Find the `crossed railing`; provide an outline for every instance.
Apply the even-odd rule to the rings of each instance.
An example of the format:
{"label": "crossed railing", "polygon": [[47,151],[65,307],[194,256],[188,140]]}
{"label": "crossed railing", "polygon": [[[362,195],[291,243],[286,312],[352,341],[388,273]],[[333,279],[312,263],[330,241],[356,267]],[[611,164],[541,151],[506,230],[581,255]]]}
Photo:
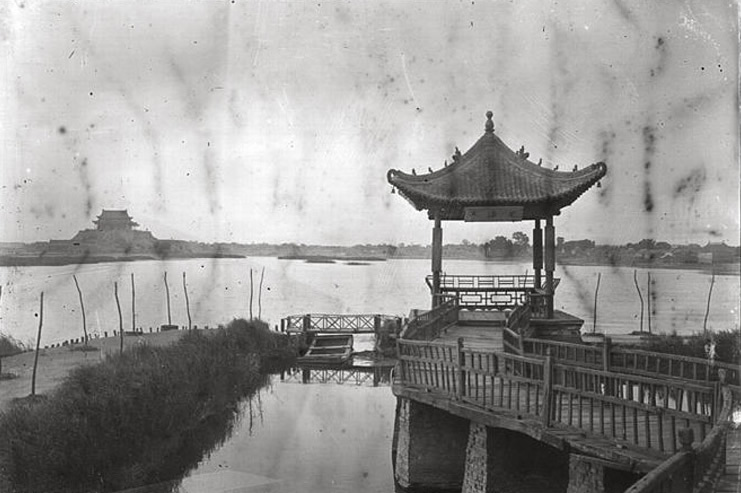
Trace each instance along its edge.
{"label": "crossed railing", "polygon": [[377,333],[386,324],[393,323],[394,333],[398,333],[401,326],[401,318],[396,316],[377,314],[316,314],[311,313],[305,314],[288,316],[281,319],[281,332],[308,332],[337,333]]}

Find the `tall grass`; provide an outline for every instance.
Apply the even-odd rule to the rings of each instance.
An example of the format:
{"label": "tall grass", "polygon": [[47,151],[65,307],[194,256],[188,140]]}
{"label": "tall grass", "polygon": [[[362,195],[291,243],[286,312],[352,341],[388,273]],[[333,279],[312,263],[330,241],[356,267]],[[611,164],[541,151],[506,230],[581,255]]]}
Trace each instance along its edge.
{"label": "tall grass", "polygon": [[11,336],[4,334],[0,333],[0,357],[11,356],[23,352],[25,348],[24,344],[19,341]]}
{"label": "tall grass", "polygon": [[733,364],[741,364],[741,330],[728,330],[714,332],[706,335],[699,333],[688,336],[680,336],[675,333],[657,335],[649,339],[641,348],[646,350],[700,358],[707,358],[705,346],[710,338],[715,342],[716,361]]}
{"label": "tall grass", "polygon": [[164,347],[138,346],[96,365],[78,368],[46,399],[18,403],[0,416],[0,490],[20,493],[41,491],[58,492],[112,491],[171,480],[195,466],[203,455],[211,451],[227,437],[239,413],[239,400],[252,395],[268,382],[268,370],[291,357],[291,349],[282,335],[271,333],[265,323],[235,320],[226,327],[209,333],[193,332],[185,335],[175,345]]}

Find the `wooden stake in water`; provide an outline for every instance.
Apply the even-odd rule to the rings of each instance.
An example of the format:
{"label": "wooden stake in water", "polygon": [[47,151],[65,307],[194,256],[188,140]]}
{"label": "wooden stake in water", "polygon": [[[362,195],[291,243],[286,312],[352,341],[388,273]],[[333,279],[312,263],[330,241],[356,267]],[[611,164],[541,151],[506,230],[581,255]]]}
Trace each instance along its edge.
{"label": "wooden stake in water", "polygon": [[186,274],[187,273],[183,272],[183,285],[185,301],[186,305],[186,309],[188,320],[188,330],[190,331],[192,326],[192,322],[191,317],[189,305],[189,300],[186,281]]}
{"label": "wooden stake in water", "polygon": [[136,332],[135,331],[135,288],[134,273],[131,273],[131,280],[132,302],[132,333]]}
{"label": "wooden stake in water", "polygon": [[258,319],[261,319],[261,299],[263,282],[265,269],[263,266],[261,273],[261,276],[259,285],[258,296]]}
{"label": "wooden stake in water", "polygon": [[121,354],[123,350],[123,321],[121,308],[118,293],[117,282],[114,282],[114,295],[117,307],[119,320],[119,328],[120,350]]}
{"label": "wooden stake in water", "polygon": [[640,331],[642,334],[643,330],[644,310],[644,302],[639,285],[637,279],[637,269],[634,269],[634,282],[640,301],[641,308],[640,323]]}
{"label": "wooden stake in water", "polygon": [[651,320],[651,299],[652,295],[651,290],[651,275],[649,271],[647,274],[647,304],[648,330],[649,335],[652,333]]}
{"label": "wooden stake in water", "polygon": [[601,273],[598,273],[597,283],[596,286],[594,300],[593,324],[593,333],[597,332],[596,331],[597,313],[597,306],[598,294],[600,283],[601,277]]}
{"label": "wooden stake in water", "polygon": [[704,319],[703,327],[703,331],[706,336],[707,334],[707,321],[708,319],[712,293],[715,279],[715,274],[716,273],[712,272],[711,280],[707,300],[706,311]]}
{"label": "wooden stake in water", "polygon": [[167,273],[165,270],[164,275],[164,283],[166,292],[167,314],[168,326],[171,325],[171,317],[170,296],[169,287],[167,279]]}
{"label": "wooden stake in water", "polygon": [[82,292],[77,279],[75,275],[73,275],[73,279],[77,290],[80,303],[81,307],[82,319],[83,330],[84,336],[84,342],[86,346],[88,343],[88,336],[86,328],[86,316]]}
{"label": "wooden stake in water", "polygon": [[33,397],[35,394],[37,369],[40,346],[40,341],[43,322],[43,305],[44,293],[41,291],[40,300],[39,325],[37,335],[37,341],[34,362],[32,377],[32,381],[31,394]]}
{"label": "wooden stake in water", "polygon": [[252,268],[250,268],[250,297],[249,310],[250,320],[253,320],[253,275]]}

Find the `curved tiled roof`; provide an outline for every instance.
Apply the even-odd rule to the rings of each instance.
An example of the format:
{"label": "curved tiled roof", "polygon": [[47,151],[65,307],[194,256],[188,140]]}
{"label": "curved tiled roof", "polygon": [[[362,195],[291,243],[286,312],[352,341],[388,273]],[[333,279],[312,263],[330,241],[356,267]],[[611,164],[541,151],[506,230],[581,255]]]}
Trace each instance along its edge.
{"label": "curved tiled roof", "polygon": [[419,210],[427,209],[440,211],[445,219],[463,219],[463,208],[475,206],[525,206],[525,219],[543,217],[549,214],[557,214],[560,209],[569,205],[605,175],[607,167],[602,162],[574,171],[558,171],[542,167],[526,159],[526,155],[514,152],[494,134],[491,112],[487,112],[486,132],[468,151],[456,158],[452,164],[442,169],[423,175],[408,174],[394,169],[389,170],[387,176],[389,183]]}

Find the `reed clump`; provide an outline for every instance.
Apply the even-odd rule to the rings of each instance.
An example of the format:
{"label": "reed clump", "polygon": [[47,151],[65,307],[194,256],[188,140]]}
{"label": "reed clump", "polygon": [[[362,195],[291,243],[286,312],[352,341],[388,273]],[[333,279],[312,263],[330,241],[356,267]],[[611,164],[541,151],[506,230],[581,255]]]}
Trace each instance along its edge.
{"label": "reed clump", "polygon": [[16,377],[14,373],[3,372],[2,362],[2,358],[15,355],[25,351],[23,343],[8,335],[0,333],[0,380],[12,379]]}
{"label": "reed clump", "polygon": [[711,332],[707,334],[697,333],[690,336],[680,336],[676,333],[654,335],[643,344],[640,348],[652,351],[699,358],[708,358],[708,342],[714,343],[715,361],[724,363],[737,364],[741,361],[741,330],[727,330]]}
{"label": "reed clump", "polygon": [[0,357],[10,356],[21,353],[26,350],[24,344],[11,336],[4,334],[0,333]]}
{"label": "reed clump", "polygon": [[0,416],[0,490],[15,492],[56,491],[60,492],[113,491],[171,480],[195,466],[203,455],[211,451],[226,438],[239,414],[240,400],[251,396],[269,381],[268,371],[290,361],[293,356],[290,344],[283,335],[271,332],[264,322],[235,320],[227,326],[207,333],[196,331],[186,334],[175,344],[164,347],[136,346],[95,365],[76,368],[48,398],[18,402]]}

